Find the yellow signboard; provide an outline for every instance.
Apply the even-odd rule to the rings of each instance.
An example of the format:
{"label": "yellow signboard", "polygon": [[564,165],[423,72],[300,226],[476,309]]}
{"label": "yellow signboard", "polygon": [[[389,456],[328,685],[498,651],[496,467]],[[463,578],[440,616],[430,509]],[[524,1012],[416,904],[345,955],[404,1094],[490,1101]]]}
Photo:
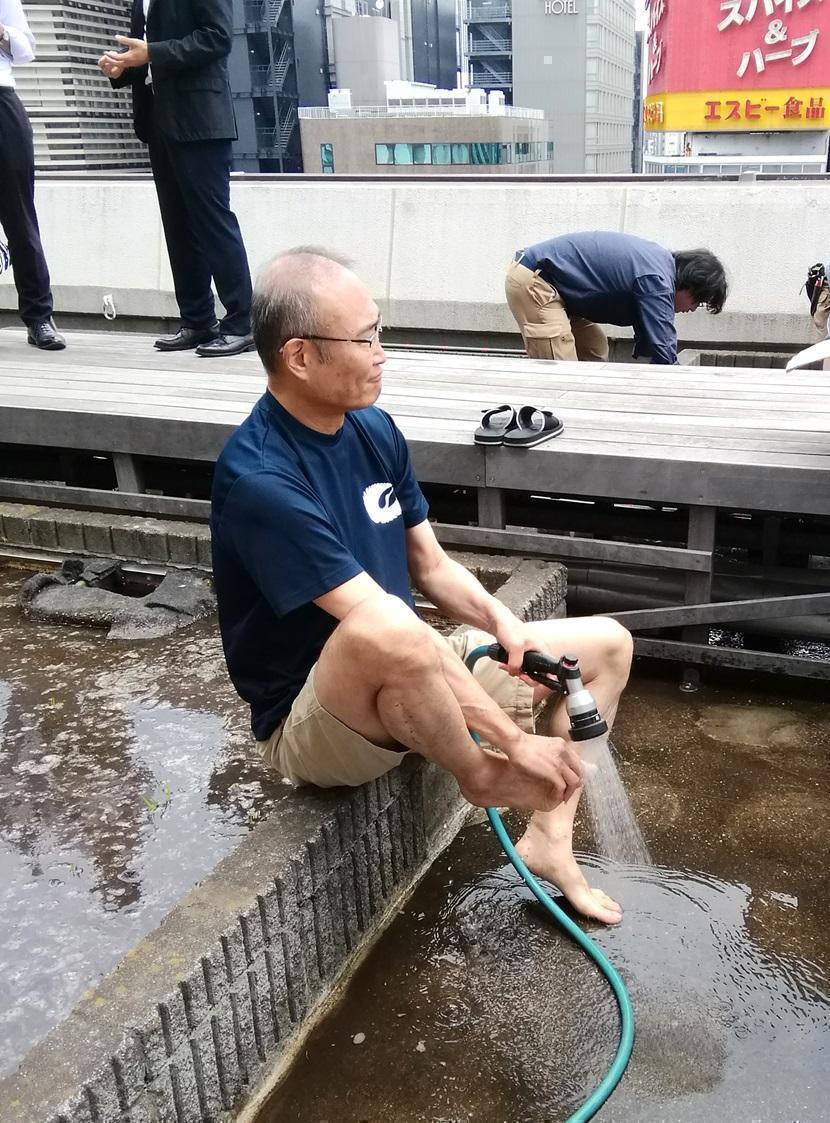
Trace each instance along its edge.
{"label": "yellow signboard", "polygon": [[822,88],[794,88],[743,90],[720,90],[654,94],[646,98],[643,113],[646,130],[682,132],[830,130],[830,86]]}

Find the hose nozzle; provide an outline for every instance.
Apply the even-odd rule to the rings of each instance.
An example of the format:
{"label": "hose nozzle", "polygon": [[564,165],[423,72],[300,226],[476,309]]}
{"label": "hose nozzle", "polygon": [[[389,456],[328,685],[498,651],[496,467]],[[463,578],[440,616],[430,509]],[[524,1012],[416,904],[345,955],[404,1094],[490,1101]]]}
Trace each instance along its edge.
{"label": "hose nozzle", "polygon": [[[571,724],[571,738],[575,741],[587,741],[607,734],[608,726],[600,714],[593,696],[585,687],[582,681],[577,656],[564,655],[558,660],[537,651],[529,651],[525,653],[522,669],[524,673],[549,689],[562,691],[566,697],[566,708]],[[498,644],[493,644],[486,650],[490,658],[501,663],[507,663],[507,651]]]}
{"label": "hose nozzle", "polygon": [[608,725],[602,717],[593,696],[583,684],[577,658],[571,655],[564,655],[560,661],[560,678],[564,685],[566,697],[566,708],[571,724],[571,740],[578,742],[591,740],[608,734]]}

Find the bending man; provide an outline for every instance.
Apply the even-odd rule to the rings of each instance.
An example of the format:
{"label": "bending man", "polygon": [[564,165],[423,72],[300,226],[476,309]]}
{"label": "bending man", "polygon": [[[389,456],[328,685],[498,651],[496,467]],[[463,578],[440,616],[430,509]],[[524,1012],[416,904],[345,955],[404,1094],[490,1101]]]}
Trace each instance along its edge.
{"label": "bending man", "polygon": [[721,312],[727,296],[727,280],[721,263],[708,249],[672,253],[655,243],[624,233],[593,231],[560,236],[518,251],[508,269],[505,285],[507,302],[519,327],[530,358],[606,362],[609,356],[608,338],[599,323],[634,327],[636,355],[650,356],[652,363],[671,365],[677,363],[677,336],[674,323],[675,313],[693,311],[703,304],[712,314]]}
{"label": "bending man", "polygon": [[[377,407],[384,361],[378,308],[366,288],[340,259],[314,248],[289,251],[265,267],[253,295],[253,334],[268,377],[267,390],[225,447],[217,463],[212,501],[213,562],[224,650],[234,686],[251,707],[253,731],[264,759],[295,784],[359,785],[396,767],[412,751],[452,772],[470,803],[526,808],[534,812],[518,849],[533,872],[556,883],[579,911],[610,924],[621,920],[620,905],[586,883],[572,852],[573,820],[581,790],[581,764],[560,706],[545,734],[533,732],[533,717],[550,692],[518,676],[525,650],[574,653],[606,719],[612,720],[632,659],[630,635],[613,621],[599,617],[523,624],[441,548],[427,519],[427,504],[413,474],[406,443],[390,417]],[[415,615],[409,578],[446,614],[475,630],[445,639]],[[462,661],[467,652],[494,636],[508,649],[510,673],[486,658],[478,662],[474,678]],[[470,730],[501,752],[475,747]]]}

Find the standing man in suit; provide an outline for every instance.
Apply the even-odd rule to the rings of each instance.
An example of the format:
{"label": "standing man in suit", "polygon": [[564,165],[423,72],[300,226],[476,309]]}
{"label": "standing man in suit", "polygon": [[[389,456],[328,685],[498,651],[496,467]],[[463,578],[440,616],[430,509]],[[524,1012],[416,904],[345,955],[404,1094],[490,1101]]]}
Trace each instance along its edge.
{"label": "standing man in suit", "polygon": [[18,295],[20,316],[27,327],[28,343],[44,350],[62,350],[66,345],[64,337],[58,333],[52,320],[53,304],[49,274],[42,248],[34,199],[34,158],[32,129],[25,110],[16,93],[12,67],[33,61],[35,43],[19,0],[0,0],[0,223],[5,231]]}
{"label": "standing man in suit", "polygon": [[[254,348],[250,332],[251,276],[238,222],[230,207],[231,144],[236,132],[226,61],[232,38],[232,6],[230,0],[133,0],[130,37],[115,36],[121,50],[107,51],[99,60],[99,68],[116,88],[132,85],[134,128],[139,139],[147,143],[182,323],[175,335],[158,339],[155,345],[161,351],[195,350],[202,357],[234,355]],[[211,277],[226,311],[220,324],[216,319]]]}

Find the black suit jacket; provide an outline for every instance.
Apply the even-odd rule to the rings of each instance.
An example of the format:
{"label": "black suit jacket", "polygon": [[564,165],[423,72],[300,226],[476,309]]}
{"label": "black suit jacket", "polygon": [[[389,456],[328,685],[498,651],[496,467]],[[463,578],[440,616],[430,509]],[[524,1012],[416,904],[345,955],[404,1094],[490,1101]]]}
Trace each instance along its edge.
{"label": "black suit jacket", "polygon": [[[111,83],[115,88],[132,85],[134,127],[139,140],[149,140],[149,118],[151,111],[155,129],[178,141],[233,139],[237,136],[226,62],[232,43],[232,0],[151,0],[146,21],[146,35],[152,72],[152,93],[146,83],[147,67],[131,68]],[[130,34],[132,38],[145,38],[144,0],[133,0]]]}

